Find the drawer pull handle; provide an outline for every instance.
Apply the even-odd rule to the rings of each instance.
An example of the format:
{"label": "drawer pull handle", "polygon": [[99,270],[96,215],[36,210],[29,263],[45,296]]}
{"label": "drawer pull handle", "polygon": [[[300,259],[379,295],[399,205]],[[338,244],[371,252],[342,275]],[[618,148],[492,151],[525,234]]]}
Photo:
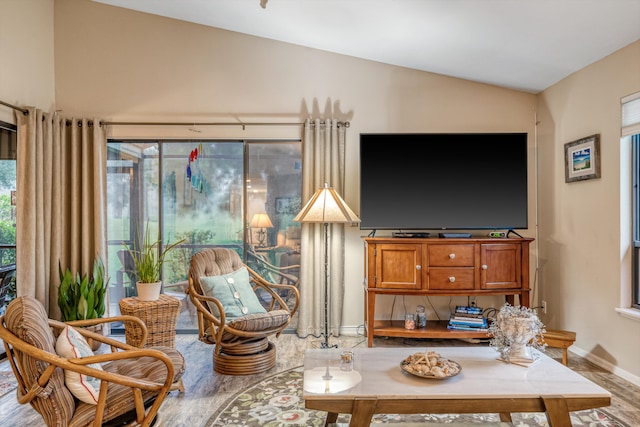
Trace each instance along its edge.
{"label": "drawer pull handle", "polygon": [[451,283],[455,282],[456,278],[454,276],[450,276],[449,279],[449,280]]}
{"label": "drawer pull handle", "polygon": [[449,253],[449,258],[451,259],[455,259],[456,256],[455,253],[451,253],[450,255]]}
{"label": "drawer pull handle", "polygon": [[487,270],[488,268],[489,267],[485,264],[483,264],[482,267],[483,270]]}
{"label": "drawer pull handle", "polygon": [[421,270],[421,265],[416,265],[416,270]]}

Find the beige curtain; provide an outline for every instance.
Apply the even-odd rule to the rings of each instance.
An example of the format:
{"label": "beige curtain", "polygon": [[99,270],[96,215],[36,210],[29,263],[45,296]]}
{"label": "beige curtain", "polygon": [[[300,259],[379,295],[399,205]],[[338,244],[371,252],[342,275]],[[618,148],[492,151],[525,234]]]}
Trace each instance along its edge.
{"label": "beige curtain", "polygon": [[[339,125],[337,120],[323,120],[317,119],[305,121],[303,140],[303,162],[302,195],[303,205],[308,201],[317,189],[324,186],[325,181],[342,196],[344,192],[345,127]],[[324,331],[324,248],[323,225],[303,223],[301,235],[302,251],[300,289],[301,298],[297,328],[298,335],[305,337],[309,335],[320,336]],[[329,327],[330,335],[339,336],[342,314],[344,290],[344,224],[329,224]]]}
{"label": "beige curtain", "polygon": [[100,256],[106,265],[106,131],[98,119],[85,119],[65,118],[28,107],[28,114],[17,113],[17,209],[18,215],[16,223],[17,267],[17,294],[34,296],[47,308],[50,318],[61,318],[57,304],[57,288],[59,284],[58,264],[75,272],[90,272],[96,255]]}

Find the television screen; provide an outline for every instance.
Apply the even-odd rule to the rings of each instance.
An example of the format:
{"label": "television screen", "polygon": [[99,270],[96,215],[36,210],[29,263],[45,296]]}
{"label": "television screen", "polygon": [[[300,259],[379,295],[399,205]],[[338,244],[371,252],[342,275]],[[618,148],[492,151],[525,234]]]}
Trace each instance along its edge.
{"label": "television screen", "polygon": [[360,229],[382,229],[403,231],[420,230],[472,230],[490,229],[497,230],[526,229],[528,204],[527,189],[527,133],[461,133],[439,134],[364,134],[360,134]]}

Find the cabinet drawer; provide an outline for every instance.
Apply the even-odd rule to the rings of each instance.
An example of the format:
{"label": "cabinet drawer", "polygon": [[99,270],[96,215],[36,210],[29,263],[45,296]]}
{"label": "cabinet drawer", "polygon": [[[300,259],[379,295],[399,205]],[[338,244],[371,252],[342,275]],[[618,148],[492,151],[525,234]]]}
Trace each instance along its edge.
{"label": "cabinet drawer", "polygon": [[444,269],[440,268],[429,268],[429,275],[428,288],[431,290],[474,290],[474,268],[448,268]]}
{"label": "cabinet drawer", "polygon": [[428,245],[428,260],[429,266],[446,267],[452,266],[455,267],[459,266],[472,267],[474,266],[474,250],[475,246],[472,244],[464,244],[450,245],[446,244],[440,245],[438,244]]}

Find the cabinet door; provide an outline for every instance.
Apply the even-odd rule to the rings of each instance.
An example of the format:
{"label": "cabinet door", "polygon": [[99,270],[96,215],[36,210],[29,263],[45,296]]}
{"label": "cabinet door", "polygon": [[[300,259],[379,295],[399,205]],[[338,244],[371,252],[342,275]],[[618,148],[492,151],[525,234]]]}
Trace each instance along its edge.
{"label": "cabinet door", "polygon": [[521,244],[511,243],[503,244],[481,244],[481,289],[518,289],[522,287],[521,264]]}
{"label": "cabinet door", "polygon": [[378,288],[395,289],[421,289],[422,285],[422,244],[377,244],[375,250],[375,270],[374,287]]}

